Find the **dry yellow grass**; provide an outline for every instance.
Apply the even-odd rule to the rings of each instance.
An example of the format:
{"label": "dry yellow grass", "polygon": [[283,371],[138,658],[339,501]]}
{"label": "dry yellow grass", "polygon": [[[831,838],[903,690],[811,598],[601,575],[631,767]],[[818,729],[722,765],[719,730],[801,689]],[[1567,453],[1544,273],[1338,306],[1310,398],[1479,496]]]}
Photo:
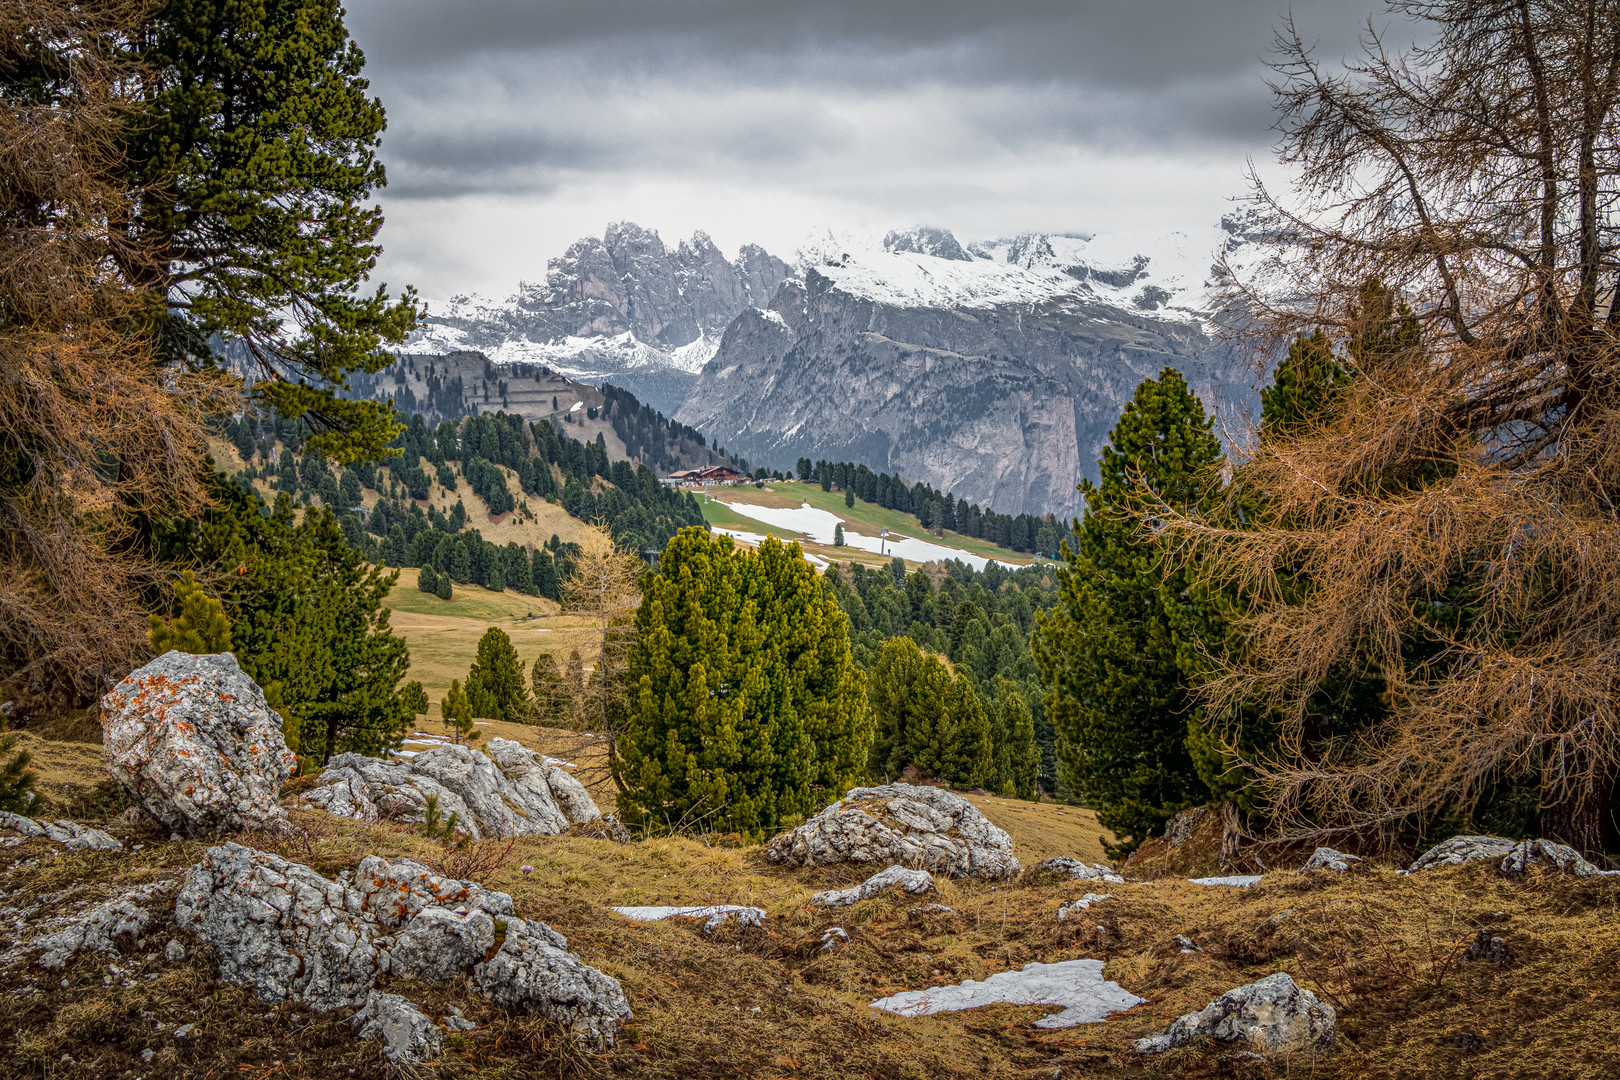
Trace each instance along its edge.
{"label": "dry yellow grass", "polygon": [[[581,958],[621,980],[635,1015],[611,1053],[581,1056],[547,1023],[494,1008],[461,983],[437,986],[383,981],[438,1014],[456,1004],[479,1028],[454,1040],[432,1075],[448,1077],[847,1078],[1226,1077],[1462,1077],[1507,1080],[1528,1076],[1605,1078],[1620,1074],[1620,985],[1612,976],[1620,948],[1620,883],[1535,875],[1515,883],[1484,863],[1405,878],[1378,866],[1347,876],[1274,872],[1252,889],[1205,888],[1171,880],[1107,887],[1116,897],[1079,920],[1057,921],[1057,906],[1088,890],[1084,884],[1037,874],[1009,883],[940,882],[947,914],[911,919],[916,897],[884,897],[832,914],[809,905],[812,891],[862,878],[871,869],[787,870],[767,864],[759,847],[728,849],[677,836],[625,845],[577,836],[484,842],[459,852],[406,827],[360,824],[295,810],[296,833],[284,840],[254,839],[332,876],[368,853],[409,855],[513,894],[519,912],[562,931]],[[101,982],[110,958],[82,956],[60,974],[19,973],[12,982],[2,1077],[214,1076],[389,1077],[374,1045],[356,1042],[343,1014],[274,1009],[215,982],[205,948],[178,965],[160,959],[170,929],[159,925],[131,951],[156,978],[121,989]],[[1332,1058],[1235,1060],[1230,1047],[1206,1047],[1139,1059],[1129,1045],[1230,988],[1277,971],[1287,971],[1340,1012],[1340,1051]],[[1048,1032],[1030,1026],[1049,1009],[1003,1006],[911,1019],[875,1012],[867,1003],[881,995],[1083,956],[1105,960],[1106,974],[1148,1001],[1104,1023]],[[165,844],[145,835],[146,852],[47,857],[32,841],[0,859],[0,886],[12,904],[47,891],[63,904],[180,870],[200,857],[206,841]],[[768,911],[767,930],[721,929],[712,939],[688,922],[633,923],[606,910],[617,903],[751,903]],[[1460,959],[1480,928],[1506,938],[1507,966]],[[186,1041],[158,1036],[154,1020],[199,1024]],[[820,934],[835,924],[849,932],[848,943],[823,952]],[[1171,939],[1188,935],[1203,951],[1184,955]],[[146,1068],[138,1054],[151,1046],[165,1056]]]}
{"label": "dry yellow grass", "polygon": [[1112,842],[1114,836],[1099,824],[1094,812],[1088,809],[1046,801],[1038,803],[1012,798],[967,794],[966,798],[988,818],[1011,835],[1020,859],[1026,866],[1050,857],[1067,856],[1089,863],[1109,862],[1103,848],[1103,836]]}

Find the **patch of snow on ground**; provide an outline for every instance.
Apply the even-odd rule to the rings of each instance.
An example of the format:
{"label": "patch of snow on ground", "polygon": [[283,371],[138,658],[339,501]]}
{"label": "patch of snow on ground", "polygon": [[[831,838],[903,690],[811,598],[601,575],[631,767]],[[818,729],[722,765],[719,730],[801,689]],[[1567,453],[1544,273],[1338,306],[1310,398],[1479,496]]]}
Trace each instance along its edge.
{"label": "patch of snow on ground", "polygon": [[1258,883],[1261,879],[1261,875],[1232,875],[1228,876],[1209,877],[1196,879],[1188,879],[1190,883],[1203,886],[1221,886],[1246,888]]}
{"label": "patch of snow on ground", "polygon": [[1062,1011],[1037,1021],[1035,1027],[1051,1029],[1104,1021],[1108,1015],[1142,1004],[1146,1000],[1103,978],[1103,960],[1084,959],[1047,964],[1032,962],[1020,969],[998,973],[983,981],[967,980],[960,984],[905,992],[873,1001],[871,1007],[908,1017],[975,1008],[991,1004],[1040,1005],[1062,1007]]}
{"label": "patch of snow on ground", "polygon": [[758,912],[761,917],[765,914],[762,909],[737,905],[711,905],[698,907],[644,906],[612,907],[609,910],[635,921],[649,922],[674,917],[708,918],[718,915],[730,913]]}
{"label": "patch of snow on ground", "polygon": [[[787,531],[795,532],[817,543],[830,546],[833,542],[835,527],[842,519],[828,511],[815,508],[806,503],[797,508],[767,507],[746,503],[717,501],[735,513]],[[956,559],[982,571],[992,559],[891,532],[887,539],[861,534],[845,523],[845,545],[867,552],[899,556],[908,561],[920,563]],[[723,530],[740,539],[747,537],[752,544],[761,541],[752,535],[729,530]],[[1020,564],[1001,562],[1009,569],[1018,569]]]}

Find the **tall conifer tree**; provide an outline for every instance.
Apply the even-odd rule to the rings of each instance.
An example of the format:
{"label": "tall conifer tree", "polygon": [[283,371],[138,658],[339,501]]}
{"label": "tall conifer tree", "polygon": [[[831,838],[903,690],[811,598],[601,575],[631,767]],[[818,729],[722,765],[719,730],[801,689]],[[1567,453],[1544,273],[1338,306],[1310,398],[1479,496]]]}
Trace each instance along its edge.
{"label": "tall conifer tree", "polygon": [[1193,705],[1178,655],[1171,611],[1187,588],[1187,568],[1168,564],[1149,530],[1153,519],[1167,508],[1182,514],[1199,514],[1214,497],[1221,447],[1201,404],[1177,370],[1167,367],[1157,379],[1145,380],[1125,408],[1100,461],[1100,485],[1080,484],[1087,510],[1074,527],[1080,544],[1059,571],[1059,603],[1038,618],[1032,645],[1047,690],[1045,711],[1058,732],[1060,766],[1067,784],[1096,807],[1100,821],[1119,837],[1116,854],[1132,849],[1179,810],[1209,798],[1187,748],[1187,715]]}
{"label": "tall conifer tree", "polygon": [[759,835],[806,815],[847,788],[865,769],[870,738],[863,680],[851,657],[846,619],[798,548],[770,538],[756,550],[739,550],[729,538],[712,539],[700,528],[678,532],[661,557],[659,571],[646,579],[629,666],[632,695],[618,768],[627,788],[618,803],[628,820],[662,827],[704,821],[724,829]]}

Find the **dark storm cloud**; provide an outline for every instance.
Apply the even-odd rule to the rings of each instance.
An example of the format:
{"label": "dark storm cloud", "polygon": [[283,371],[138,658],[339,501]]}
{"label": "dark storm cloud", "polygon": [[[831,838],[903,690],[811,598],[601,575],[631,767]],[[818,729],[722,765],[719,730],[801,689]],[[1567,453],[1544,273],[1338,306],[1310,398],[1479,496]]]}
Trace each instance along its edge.
{"label": "dark storm cloud", "polygon": [[[348,0],[348,25],[367,55],[366,73],[389,112],[383,154],[391,182],[381,195],[390,221],[389,256],[419,281],[450,278],[444,266],[493,268],[487,248],[508,232],[530,238],[503,266],[533,267],[541,248],[601,230],[607,218],[640,214],[753,240],[774,229],[775,244],[802,224],[931,222],[984,233],[1213,220],[1222,212],[1219,201],[1242,190],[1245,158],[1267,159],[1272,116],[1263,63],[1288,0],[608,0]],[[1369,6],[1308,0],[1292,5],[1301,30],[1331,61],[1354,52]]]}
{"label": "dark storm cloud", "polygon": [[[363,26],[369,49],[391,62],[429,63],[465,55],[573,48],[611,42],[629,49],[649,42],[668,56],[667,44],[678,41],[684,54],[728,64],[749,53],[777,56],[851,48],[889,53],[962,46],[971,70],[951,74],[1041,79],[1070,78],[1082,69],[1098,80],[1138,86],[1192,74],[1219,74],[1248,66],[1269,44],[1270,32],[1288,6],[1273,0],[832,0],[788,4],[741,0],[573,0],[569,2],[514,0],[362,0],[349,6],[355,25]],[[1307,30],[1334,47],[1355,43],[1354,5],[1316,0],[1293,6]]]}
{"label": "dark storm cloud", "polygon": [[[784,165],[858,141],[854,129],[825,115],[826,105],[854,95],[873,103],[933,85],[951,91],[938,104],[970,153],[979,144],[1012,148],[1230,143],[1251,150],[1265,145],[1270,106],[1259,66],[1280,17],[1277,0],[1139,0],[1135,2],[841,0],[788,4],[735,0],[552,0],[354,0],[348,21],[368,55],[368,72],[391,110],[388,155],[399,195],[443,190],[458,183],[470,191],[545,186],[558,171],[735,163],[748,169]],[[1353,48],[1358,25],[1346,6],[1317,1],[1296,12],[1305,32],[1320,34],[1328,54]]]}

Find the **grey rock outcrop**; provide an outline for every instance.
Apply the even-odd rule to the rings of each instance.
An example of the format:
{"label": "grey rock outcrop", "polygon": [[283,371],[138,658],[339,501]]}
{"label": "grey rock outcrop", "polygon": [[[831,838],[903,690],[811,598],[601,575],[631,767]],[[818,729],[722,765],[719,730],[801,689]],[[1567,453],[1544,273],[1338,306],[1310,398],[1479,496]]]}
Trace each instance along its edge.
{"label": "grey rock outcrop", "polygon": [[1348,872],[1352,864],[1363,862],[1360,857],[1342,853],[1330,848],[1318,847],[1302,867],[1300,872],[1315,870],[1327,870],[1337,872]]}
{"label": "grey rock outcrop", "polygon": [[1504,859],[1512,852],[1516,845],[1514,841],[1499,837],[1479,836],[1454,836],[1429,849],[1410,865],[1409,872],[1416,872],[1444,866],[1459,866],[1471,861]]}
{"label": "grey rock outcrop", "polygon": [[1327,1054],[1336,1048],[1336,1016],[1332,1007],[1319,1001],[1314,994],[1297,986],[1287,973],[1278,973],[1227,992],[1200,1011],[1180,1016],[1163,1034],[1135,1041],[1135,1051],[1141,1054],[1158,1053],[1193,1042],[1211,1038],[1223,1042],[1242,1042],[1260,1051],[1301,1050]]}
{"label": "grey rock outcrop", "polygon": [[1210,815],[1210,811],[1204,807],[1193,807],[1176,814],[1165,826],[1164,840],[1172,850],[1185,844]]}
{"label": "grey rock outcrop", "polygon": [[390,974],[439,982],[449,981],[466,968],[482,960],[495,941],[494,919],[483,910],[451,911],[442,907],[429,907],[418,912],[399,930],[385,954],[387,968]]}
{"label": "grey rock outcrop", "polygon": [[35,820],[22,815],[0,811],[0,828],[12,830],[27,838],[37,838],[63,844],[69,851],[86,850],[123,851],[122,843],[102,830],[94,829],[76,822],[61,820],[53,822]]}
{"label": "grey rock outcrop", "polygon": [[283,741],[280,717],[270,710],[259,687],[241,670],[232,654],[195,655],[171,651],[130,674],[102,699],[103,758],[110,773],[145,811],[173,832],[189,835],[210,835],[245,828],[275,828],[286,820],[278,801],[279,788],[296,767],[296,758]]}
{"label": "grey rock outcrop", "polygon": [[1037,872],[1050,872],[1062,874],[1074,880],[1095,881],[1111,884],[1123,884],[1124,878],[1102,864],[1087,865],[1073,858],[1060,856],[1041,861],[1033,868]]}
{"label": "grey rock outcrop", "polygon": [[443,1033],[437,1025],[415,1005],[404,997],[373,990],[351,1020],[361,1038],[376,1039],[383,1043],[383,1056],[392,1063],[398,1064],[427,1062],[437,1056],[442,1044]]}
{"label": "grey rock outcrop", "polygon": [[222,980],[251,990],[262,1000],[277,1004],[289,998],[322,1011],[364,1003],[381,964],[376,916],[367,910],[370,897],[327,879],[305,865],[230,843],[207,850],[201,862],[190,870],[175,906],[176,927],[197,936],[217,951]]}
{"label": "grey rock outcrop", "polygon": [[1543,839],[1535,839],[1522,842],[1514,846],[1504,858],[1500,868],[1503,873],[1516,876],[1521,875],[1534,866],[1546,866],[1577,877],[1609,876],[1612,872],[1607,872],[1587,860],[1572,847]]}
{"label": "grey rock outcrop", "polygon": [[790,866],[814,866],[854,863],[896,864],[959,877],[994,879],[1016,876],[1023,869],[1012,853],[1011,838],[959,795],[937,788],[896,783],[879,787],[854,789],[801,826],[777,836],[766,846],[767,861]]}
{"label": "grey rock outcrop", "polygon": [[545,763],[541,755],[509,740],[494,738],[487,747],[489,753],[458,745],[434,747],[405,760],[391,761],[351,754],[334,755],[304,800],[334,815],[368,821],[383,819],[423,822],[428,796],[436,796],[439,813],[446,820],[455,813],[458,825],[474,838],[561,834],[573,823],[588,824],[602,815],[582,785],[560,768]]}
{"label": "grey rock outcrop", "polygon": [[[469,969],[479,991],[499,1003],[540,1013],[569,1026],[584,1043],[611,1046],[615,1023],[631,1015],[618,983],[567,952],[567,940],[543,924],[517,918],[509,895],[438,875],[413,860],[366,857],[352,874],[333,882],[303,864],[233,844],[211,848],[189,873],[175,908],[175,925],[210,944],[219,957],[221,978],[274,1003],[290,999],[322,1011],[367,1003],[379,973],[445,981]],[[483,959],[500,938],[500,948],[487,960]]]}
{"label": "grey rock outcrop", "polygon": [[897,887],[907,894],[920,895],[937,890],[932,875],[923,870],[909,869],[895,864],[873,875],[860,885],[845,889],[825,891],[814,894],[812,901],[816,906],[831,907],[849,906],[873,897],[888,889]]}
{"label": "grey rock outcrop", "polygon": [[[1230,407],[1253,396],[1245,381],[1231,377],[1222,350],[1195,322],[1162,318],[1088,298],[1079,282],[1069,294],[976,304],[873,298],[840,280],[841,269],[822,264],[783,284],[767,306],[744,309],[727,328],[675,417],[749,460],[790,462],[799,457],[861,462],[1006,513],[1077,513],[1082,509],[1075,486],[1086,476],[1096,478],[1095,463],[1124,404],[1142,380],[1175,366],[1210,408]],[[941,256],[936,267],[942,277],[968,265]]]}
{"label": "grey rock outcrop", "polygon": [[1065,921],[1068,915],[1087,910],[1094,904],[1113,899],[1112,894],[1102,894],[1088,893],[1080,898],[1059,906],[1057,916],[1060,921]]}
{"label": "grey rock outcrop", "polygon": [[167,887],[167,883],[139,887],[99,904],[86,913],[68,918],[66,926],[33,942],[42,952],[37,962],[46,969],[60,969],[81,948],[106,953],[117,953],[116,937],[139,935],[151,924],[151,916],[146,907],[155,893]]}
{"label": "grey rock outcrop", "polygon": [[619,983],[566,951],[566,939],[541,923],[509,919],[504,940],[494,956],[473,968],[473,980],[480,993],[497,1004],[540,1014],[570,1029],[580,1045],[604,1047],[612,1046],[617,1023],[633,1018]]}

